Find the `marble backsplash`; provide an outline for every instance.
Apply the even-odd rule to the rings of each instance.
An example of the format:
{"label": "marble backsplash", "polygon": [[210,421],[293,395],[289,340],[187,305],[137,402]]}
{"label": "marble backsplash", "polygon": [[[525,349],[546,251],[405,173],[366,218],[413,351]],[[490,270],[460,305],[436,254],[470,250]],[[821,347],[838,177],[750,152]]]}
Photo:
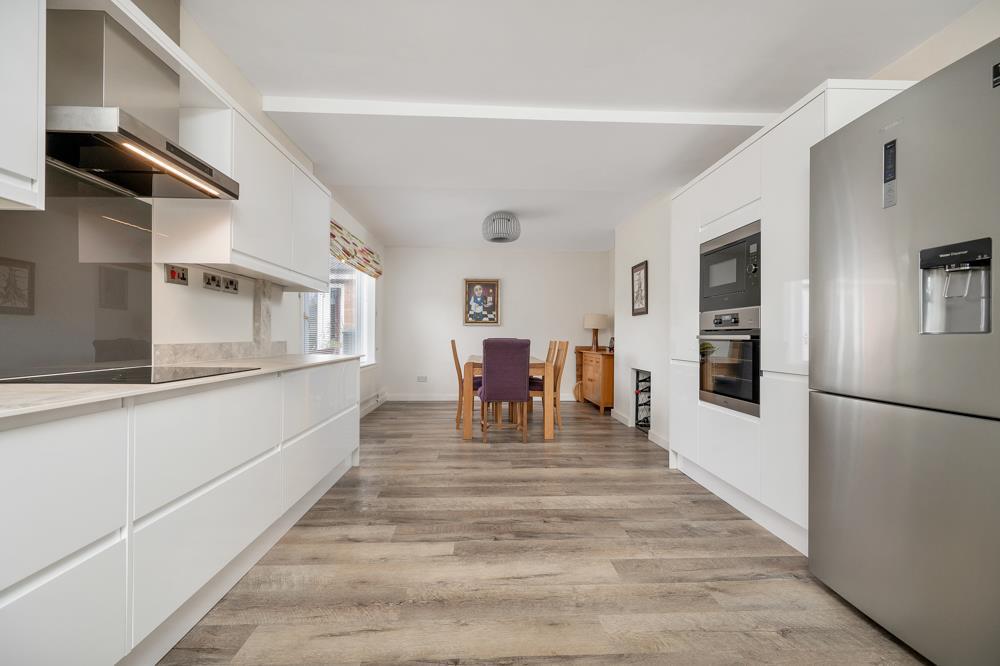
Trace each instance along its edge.
{"label": "marble backsplash", "polygon": [[254,280],[253,326],[253,341],[194,343],[176,343],[154,344],[153,361],[155,365],[166,365],[205,361],[245,359],[284,355],[287,351],[287,341],[271,341],[271,298],[274,291],[280,288],[265,280]]}

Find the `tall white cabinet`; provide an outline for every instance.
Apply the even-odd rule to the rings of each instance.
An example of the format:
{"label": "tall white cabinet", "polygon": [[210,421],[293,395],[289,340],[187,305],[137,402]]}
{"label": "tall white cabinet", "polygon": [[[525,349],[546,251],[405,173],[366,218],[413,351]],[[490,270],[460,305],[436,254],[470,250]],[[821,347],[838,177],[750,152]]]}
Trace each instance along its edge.
{"label": "tall white cabinet", "polygon": [[[672,202],[671,241],[671,306],[670,447],[674,464],[801,551],[806,552],[808,523],[809,183],[810,148],[831,133],[906,88],[911,82],[862,80],[828,80],[805,96],[770,126],[765,127],[677,193]],[[761,221],[761,411],[758,419],[698,401],[698,299],[700,244],[757,219]]]}
{"label": "tall white cabinet", "polygon": [[40,210],[44,208],[45,48],[45,30],[46,4],[44,0],[4,0],[0,5],[0,69],[0,89],[3,101],[0,105],[0,209]]}

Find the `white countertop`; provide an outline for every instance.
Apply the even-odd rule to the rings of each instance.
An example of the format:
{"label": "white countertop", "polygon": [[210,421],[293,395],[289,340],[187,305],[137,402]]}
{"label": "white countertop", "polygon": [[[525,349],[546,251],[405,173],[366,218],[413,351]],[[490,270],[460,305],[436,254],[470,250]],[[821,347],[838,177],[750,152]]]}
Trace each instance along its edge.
{"label": "white countertop", "polygon": [[181,390],[192,387],[231,381],[292,370],[359,359],[358,355],[341,356],[326,354],[309,354],[305,355],[288,355],[264,358],[218,360],[184,364],[177,364],[193,367],[212,367],[216,366],[258,368],[251,371],[157,384],[0,384],[0,419],[151,394]]}

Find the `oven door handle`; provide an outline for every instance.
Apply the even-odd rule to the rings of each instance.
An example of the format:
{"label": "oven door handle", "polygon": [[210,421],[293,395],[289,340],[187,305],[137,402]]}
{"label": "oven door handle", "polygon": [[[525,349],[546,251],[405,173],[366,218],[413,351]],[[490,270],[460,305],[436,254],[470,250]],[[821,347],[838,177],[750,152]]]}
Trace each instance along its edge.
{"label": "oven door handle", "polygon": [[753,336],[749,334],[744,334],[722,335],[714,334],[716,335],[698,335],[696,339],[706,341],[748,341],[757,339],[757,336]]}

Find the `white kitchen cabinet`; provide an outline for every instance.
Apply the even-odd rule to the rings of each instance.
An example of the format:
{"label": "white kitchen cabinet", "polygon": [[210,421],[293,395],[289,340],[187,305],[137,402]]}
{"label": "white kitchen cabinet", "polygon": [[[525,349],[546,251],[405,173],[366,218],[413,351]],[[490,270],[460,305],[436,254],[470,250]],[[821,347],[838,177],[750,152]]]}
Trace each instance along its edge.
{"label": "white kitchen cabinet", "polygon": [[212,486],[182,505],[146,524],[137,525],[133,539],[133,645],[139,642],[168,617],[281,516],[281,460],[277,451],[219,484]]}
{"label": "white kitchen cabinet", "polygon": [[338,464],[346,460],[359,447],[359,408],[355,406],[300,436],[282,445],[283,497],[283,509],[287,510],[299,500]]}
{"label": "white kitchen cabinet", "polygon": [[281,382],[279,377],[270,375],[225,383],[221,386],[207,386],[167,399],[154,395],[136,402],[134,418],[135,518],[139,518],[280,444],[281,436]]}
{"label": "white kitchen cabinet", "polygon": [[355,359],[290,372],[282,374],[283,388],[282,440],[287,440],[359,403],[359,361]]}
{"label": "white kitchen cabinet", "polygon": [[330,261],[330,225],[331,197],[327,192],[319,187],[298,168],[293,168],[292,225],[292,265],[297,267],[303,273],[318,280],[325,281],[329,280]]}
{"label": "white kitchen cabinet", "polygon": [[699,305],[700,261],[699,244],[699,223],[702,217],[703,191],[701,184],[697,183],[673,199],[671,207],[670,251],[670,357],[675,360],[698,361]]}
{"label": "white kitchen cabinet", "polygon": [[764,372],[761,381],[761,464],[760,501],[803,528],[808,526],[808,482],[809,396],[808,377],[801,375]]}
{"label": "white kitchen cabinet", "polygon": [[116,663],[126,653],[126,544],[119,540],[94,553],[31,590],[0,607],[0,663],[21,666],[47,666],[67,664],[78,666],[105,666]]}
{"label": "white kitchen cabinet", "polygon": [[269,280],[294,291],[325,291],[328,287],[330,197],[327,191],[291,161],[241,114],[231,109],[186,109],[181,112],[180,143],[184,148],[219,163],[212,165],[230,173],[240,185],[238,201],[159,199],[153,201],[153,255],[155,263],[200,264],[251,277]]}
{"label": "white kitchen cabinet", "polygon": [[0,432],[0,523],[6,547],[0,548],[0,590],[52,564],[124,526],[126,522],[127,418],[125,409],[118,408]]}
{"label": "white kitchen cabinet", "polygon": [[761,139],[762,170],[761,289],[761,328],[762,368],[766,371],[808,374],[809,202],[810,147],[824,138],[826,99],[822,94],[786,119]]}
{"label": "white kitchen cabinet", "polygon": [[0,105],[0,209],[40,210],[44,208],[45,94],[45,32],[46,4],[44,0],[5,0],[0,5],[0,61],[4,62],[0,70],[0,88],[4,100]]}
{"label": "white kitchen cabinet", "polygon": [[761,196],[761,163],[760,146],[756,143],[752,143],[730,158],[699,183],[703,188],[700,224],[706,224],[756,200]]}
{"label": "white kitchen cabinet", "polygon": [[669,383],[669,450],[697,463],[698,459],[698,424],[699,366],[695,362],[671,360],[670,364]]}
{"label": "white kitchen cabinet", "polygon": [[707,403],[699,403],[697,411],[698,427],[698,464],[706,470],[741,491],[754,498],[760,497],[760,466],[761,426],[759,418],[747,415]]}
{"label": "white kitchen cabinet", "polygon": [[293,267],[292,255],[293,235],[292,212],[292,184],[294,167],[275,146],[239,114],[234,114],[234,170],[232,175],[240,184],[240,199],[234,203],[233,249],[279,266]]}

